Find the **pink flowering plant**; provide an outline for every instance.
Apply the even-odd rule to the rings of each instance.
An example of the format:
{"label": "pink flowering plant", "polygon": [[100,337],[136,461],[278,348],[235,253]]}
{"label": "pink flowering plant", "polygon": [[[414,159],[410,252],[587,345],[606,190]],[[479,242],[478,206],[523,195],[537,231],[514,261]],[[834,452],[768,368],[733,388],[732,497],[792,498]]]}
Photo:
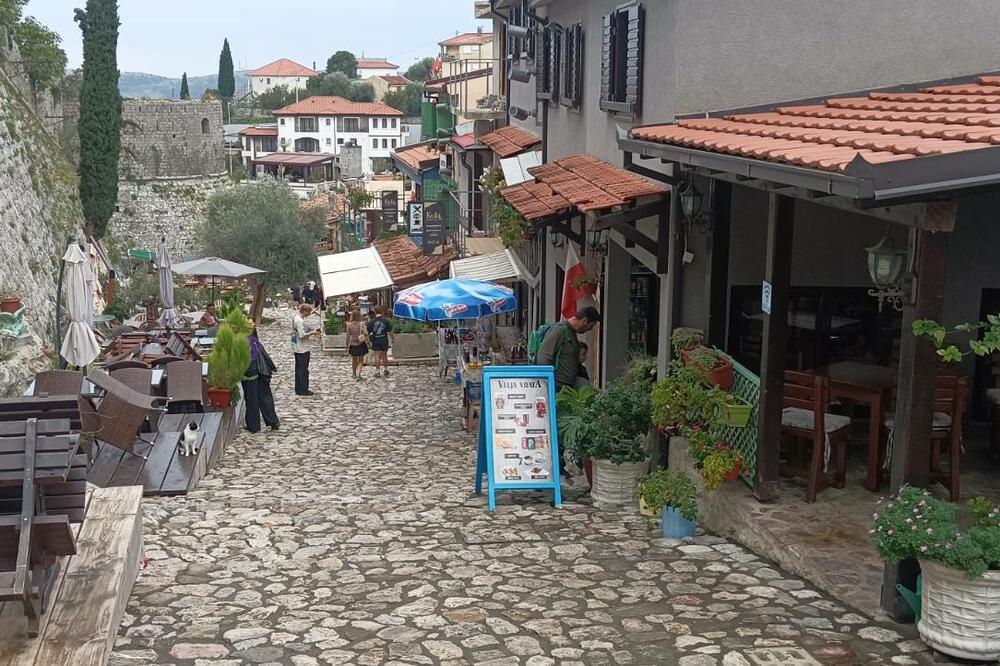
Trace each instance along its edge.
{"label": "pink flowering plant", "polygon": [[925,490],[904,485],[895,496],[879,502],[873,515],[875,525],[870,531],[871,539],[883,560],[894,563],[910,557],[931,560],[964,572],[971,578],[982,576],[986,571],[1000,569],[1000,507],[984,498],[971,499],[966,505],[958,505],[938,499]]}

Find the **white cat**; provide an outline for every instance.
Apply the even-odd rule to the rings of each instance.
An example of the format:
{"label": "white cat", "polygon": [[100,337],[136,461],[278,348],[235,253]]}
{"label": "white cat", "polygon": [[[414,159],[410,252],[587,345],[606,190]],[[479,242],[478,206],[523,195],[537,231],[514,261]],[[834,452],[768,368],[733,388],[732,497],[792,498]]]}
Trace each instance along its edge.
{"label": "white cat", "polygon": [[195,422],[190,422],[184,429],[181,440],[182,448],[181,455],[187,456],[198,453],[197,443],[198,435],[198,424]]}

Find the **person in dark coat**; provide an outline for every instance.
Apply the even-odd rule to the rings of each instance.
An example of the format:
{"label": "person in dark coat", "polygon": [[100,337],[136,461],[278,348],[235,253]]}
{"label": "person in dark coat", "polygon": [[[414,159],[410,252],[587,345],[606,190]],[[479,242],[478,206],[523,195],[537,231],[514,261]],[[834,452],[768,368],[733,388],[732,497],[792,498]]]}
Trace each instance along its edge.
{"label": "person in dark coat", "polygon": [[276,414],[274,400],[270,384],[271,377],[275,369],[273,362],[259,339],[255,325],[248,337],[251,356],[251,361],[242,380],[245,403],[245,426],[250,433],[258,433],[261,428],[261,416],[266,425],[273,431],[279,429],[280,422]]}

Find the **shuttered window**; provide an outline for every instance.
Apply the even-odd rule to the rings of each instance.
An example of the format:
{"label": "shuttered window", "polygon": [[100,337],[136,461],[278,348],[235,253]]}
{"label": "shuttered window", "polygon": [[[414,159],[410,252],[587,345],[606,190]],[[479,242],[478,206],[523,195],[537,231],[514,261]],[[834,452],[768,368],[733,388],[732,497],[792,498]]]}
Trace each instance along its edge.
{"label": "shuttered window", "polygon": [[561,54],[558,65],[559,73],[557,84],[559,92],[559,100],[563,105],[573,108],[580,108],[582,96],[583,58],[583,34],[582,25],[578,23],[563,30],[561,41]]}
{"label": "shuttered window", "polygon": [[600,109],[633,116],[641,115],[643,34],[644,12],[641,5],[634,3],[619,7],[616,11],[603,17],[601,90]]}
{"label": "shuttered window", "polygon": [[519,0],[511,10],[507,23],[510,25],[523,27],[528,29],[527,37],[521,38],[515,37],[507,33],[507,52],[510,57],[518,59],[524,56],[534,57],[536,53],[536,30],[535,21],[531,17],[529,11],[529,0]]}
{"label": "shuttered window", "polygon": [[555,24],[548,24],[536,44],[539,52],[536,56],[536,81],[538,98],[555,102],[559,99],[560,87],[560,73],[561,47],[563,32],[561,27]]}

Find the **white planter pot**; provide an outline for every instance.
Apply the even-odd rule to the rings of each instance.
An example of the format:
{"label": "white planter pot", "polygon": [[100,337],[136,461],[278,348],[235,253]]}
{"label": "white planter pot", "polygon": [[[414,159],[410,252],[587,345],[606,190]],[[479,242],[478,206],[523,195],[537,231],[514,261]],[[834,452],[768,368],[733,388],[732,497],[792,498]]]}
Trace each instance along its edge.
{"label": "white planter pot", "polygon": [[645,473],[647,466],[647,462],[614,464],[607,460],[594,459],[593,464],[593,485],[591,493],[596,505],[603,507],[610,507],[621,506],[634,507],[636,503],[638,481]]}
{"label": "white planter pot", "polygon": [[959,658],[986,661],[991,661],[1000,658],[1000,571],[990,571],[980,578],[970,579],[962,572],[932,561],[921,560],[922,584],[922,610],[918,630],[923,641],[935,650]]}
{"label": "white planter pot", "polygon": [[324,335],[322,349],[328,351],[346,351],[347,335],[345,334],[337,334],[335,335]]}

